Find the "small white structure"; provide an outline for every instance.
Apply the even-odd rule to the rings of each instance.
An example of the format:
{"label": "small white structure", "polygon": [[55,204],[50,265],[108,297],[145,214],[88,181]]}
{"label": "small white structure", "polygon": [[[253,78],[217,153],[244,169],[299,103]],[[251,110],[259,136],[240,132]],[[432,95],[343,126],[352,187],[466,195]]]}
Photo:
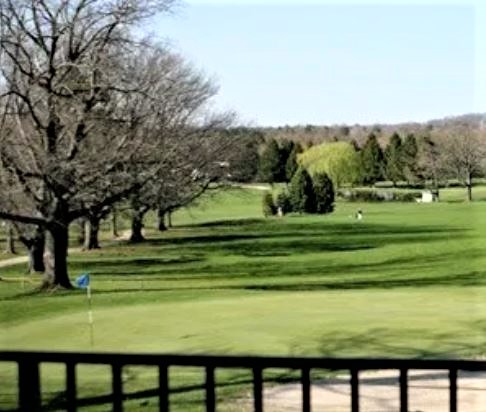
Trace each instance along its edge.
{"label": "small white structure", "polygon": [[422,198],[420,199],[419,200],[420,203],[431,203],[436,202],[439,200],[438,193],[437,191],[427,190],[426,190],[422,192]]}

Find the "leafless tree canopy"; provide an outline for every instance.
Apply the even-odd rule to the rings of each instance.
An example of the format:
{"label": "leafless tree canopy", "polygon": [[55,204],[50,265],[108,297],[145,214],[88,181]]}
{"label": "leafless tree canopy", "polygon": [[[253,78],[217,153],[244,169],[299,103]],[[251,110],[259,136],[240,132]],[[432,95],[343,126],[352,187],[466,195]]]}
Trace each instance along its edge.
{"label": "leafless tree canopy", "polygon": [[456,179],[466,187],[468,192],[468,201],[472,200],[472,178],[483,174],[486,168],[486,136],[485,131],[480,128],[474,128],[466,126],[461,126],[442,133],[442,138],[438,140],[442,159],[442,168],[445,174]]}
{"label": "leafless tree canopy", "polygon": [[207,156],[204,146],[209,144],[214,132],[228,123],[228,116],[208,115],[206,103],[216,91],[210,80],[187,64],[181,57],[158,45],[141,40],[133,35],[133,27],[156,12],[170,11],[172,0],[3,0],[0,4],[0,176],[2,187],[0,194],[0,218],[43,227],[47,230],[49,260],[53,264],[45,283],[70,287],[66,266],[67,228],[72,220],[109,206],[167,172],[192,167],[196,156]]}

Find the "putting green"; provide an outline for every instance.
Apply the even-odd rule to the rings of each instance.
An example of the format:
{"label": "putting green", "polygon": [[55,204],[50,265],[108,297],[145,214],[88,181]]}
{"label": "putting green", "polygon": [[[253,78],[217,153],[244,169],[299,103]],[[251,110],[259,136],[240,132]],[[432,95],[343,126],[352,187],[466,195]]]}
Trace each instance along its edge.
{"label": "putting green", "polygon": [[[272,354],[287,355],[296,354],[319,355],[358,355],[364,352],[370,355],[437,356],[470,356],[486,343],[486,323],[481,320],[486,318],[486,287],[456,289],[433,287],[421,289],[308,292],[259,292],[228,298],[216,298],[190,302],[155,303],[125,307],[95,308],[95,350],[148,352]],[[75,312],[6,327],[0,344],[3,349],[80,350],[90,349],[86,311]]]}

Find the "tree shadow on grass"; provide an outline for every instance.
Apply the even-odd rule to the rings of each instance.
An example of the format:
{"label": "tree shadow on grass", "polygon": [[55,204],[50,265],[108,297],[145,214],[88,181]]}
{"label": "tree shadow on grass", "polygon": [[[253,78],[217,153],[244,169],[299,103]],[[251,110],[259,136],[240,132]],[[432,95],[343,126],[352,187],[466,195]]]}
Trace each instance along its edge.
{"label": "tree shadow on grass", "polygon": [[265,224],[268,220],[261,218],[243,218],[241,219],[224,219],[207,222],[190,224],[182,225],[178,225],[177,228],[210,228],[217,227],[215,228],[234,227],[239,227],[251,225],[258,225]]}
{"label": "tree shadow on grass", "polygon": [[[409,327],[391,329],[383,328],[373,328],[367,331],[356,333],[340,331],[326,331],[316,342],[317,352],[324,357],[347,356],[370,356],[424,359],[439,359],[472,358],[483,356],[486,343],[486,329],[482,328],[481,338],[472,343],[457,331],[445,332],[417,328]],[[470,328],[477,333],[477,328],[471,322]]]}
{"label": "tree shadow on grass", "polygon": [[223,231],[170,238],[153,239],[146,242],[147,245],[156,246],[172,251],[186,248],[201,253],[216,253],[241,255],[247,257],[276,256],[289,256],[293,254],[363,250],[394,244],[434,242],[452,237],[456,240],[467,237],[467,230],[459,228],[448,228],[433,226],[424,226],[404,227],[396,225],[378,225],[322,224],[316,223],[303,225],[286,225],[282,228],[268,227],[263,227],[261,231],[254,230],[249,233],[244,232],[238,233],[227,233]]}
{"label": "tree shadow on grass", "polygon": [[[141,400],[140,406],[148,406],[148,400],[152,399],[157,406],[160,393],[160,389],[156,386],[155,388],[145,389],[123,394],[123,401]],[[219,389],[228,388],[242,389],[253,383],[253,379],[250,368],[247,373],[238,373],[233,377],[224,381],[220,381],[216,384]],[[75,401],[78,408],[100,406],[105,405],[109,408],[113,401],[113,397],[111,394],[92,396],[80,398]],[[42,407],[42,411],[53,411],[66,410],[67,406],[67,393],[64,391],[60,391]],[[206,389],[205,384],[181,384],[183,385],[171,386],[169,390],[169,395],[185,395]],[[186,399],[182,398],[177,401],[175,406],[181,407],[182,406],[203,407],[205,404],[204,398],[199,399]],[[275,382],[284,383],[293,381],[295,378],[289,377],[283,373],[281,378],[277,377],[273,377],[264,379],[266,383]],[[18,410],[13,408],[12,410],[6,410],[6,412],[13,412]]]}
{"label": "tree shadow on grass", "polygon": [[340,280],[339,281],[317,282],[288,283],[276,284],[249,285],[242,288],[248,290],[273,291],[293,291],[297,292],[310,291],[339,290],[385,289],[400,288],[407,288],[447,286],[465,287],[470,286],[479,286],[486,285],[486,272],[466,272],[468,273],[453,274],[442,276],[419,277],[413,278],[408,277],[404,278],[386,279]]}

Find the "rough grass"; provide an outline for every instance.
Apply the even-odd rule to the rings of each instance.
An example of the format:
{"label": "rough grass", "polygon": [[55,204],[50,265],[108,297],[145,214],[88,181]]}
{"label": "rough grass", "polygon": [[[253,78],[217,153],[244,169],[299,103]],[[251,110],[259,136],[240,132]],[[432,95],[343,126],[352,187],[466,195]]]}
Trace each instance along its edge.
{"label": "rough grass", "polygon": [[[47,294],[36,294],[30,282],[0,282],[0,349],[30,349],[242,354],[342,356],[484,357],[486,337],[486,203],[399,204],[339,204],[332,216],[292,216],[265,220],[260,217],[262,191],[238,190],[215,195],[197,206],[174,215],[175,228],[161,235],[150,229],[153,222],[147,224],[149,241],[136,246],[125,243],[69,257],[71,277],[87,270],[92,273],[95,326],[95,345],[90,349],[85,296],[82,291]],[[129,368],[124,377],[125,390],[137,393],[126,405],[129,410],[150,410],[156,407],[155,399],[149,396],[155,381],[154,370]],[[89,410],[108,410],[102,396],[109,393],[109,376],[106,371],[82,369],[79,373],[80,394]],[[201,399],[202,392],[183,389],[202,382],[202,373],[198,370],[179,369],[171,373],[176,410],[203,410],[193,403]],[[46,401],[55,409],[64,385],[63,370],[49,364],[43,373]],[[241,395],[248,377],[244,372],[231,371],[220,375],[221,395],[225,400]],[[10,365],[0,367],[0,409],[11,407],[15,396],[14,386],[4,389],[3,382],[13,382],[15,372]],[[23,275],[24,265],[1,270],[1,276],[13,280]],[[442,190],[442,199],[457,200],[465,193],[460,189]],[[352,217],[357,208],[364,210],[364,220],[359,222]],[[479,196],[486,196],[486,189],[474,188]],[[287,377],[273,374],[272,379]]]}

